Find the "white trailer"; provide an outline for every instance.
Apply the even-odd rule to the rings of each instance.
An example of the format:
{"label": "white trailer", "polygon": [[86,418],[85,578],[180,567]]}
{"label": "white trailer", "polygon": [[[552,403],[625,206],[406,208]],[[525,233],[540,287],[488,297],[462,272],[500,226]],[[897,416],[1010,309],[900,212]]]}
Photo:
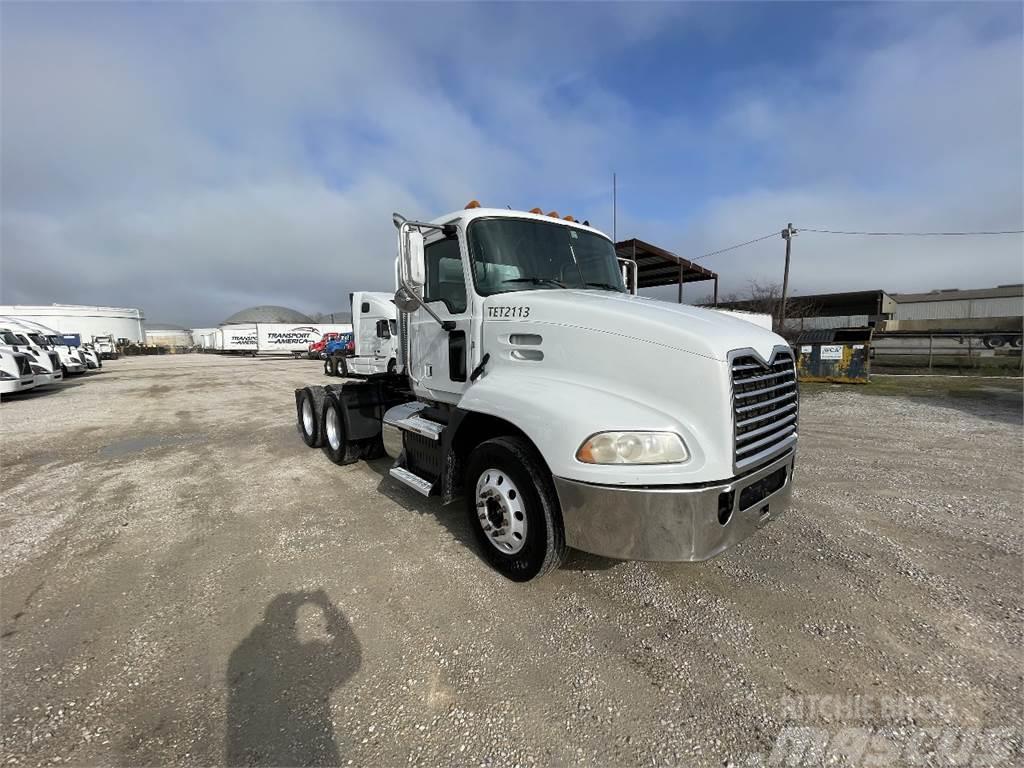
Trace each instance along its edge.
{"label": "white trailer", "polygon": [[351,324],[304,324],[256,323],[257,348],[258,354],[290,354],[294,356],[302,356],[308,353],[309,345],[320,340],[325,333],[336,332],[343,333],[352,332]]}
{"label": "white trailer", "polygon": [[399,250],[395,302],[400,312],[397,372],[332,386],[295,390],[297,422],[303,439],[340,465],[387,454],[395,460],[389,476],[419,493],[450,502],[462,496],[467,519],[486,559],[510,580],[527,581],[559,566],[569,546],[612,558],[696,562],[716,556],[784,513],[790,496],[797,443],[798,393],[792,350],[780,336],[753,323],[710,310],[630,295],[625,289],[612,241],[595,228],[554,217],[501,209],[471,206],[426,223],[395,216]]}
{"label": "white trailer", "polygon": [[255,325],[245,326],[240,325],[236,326],[224,326],[218,334],[218,344],[216,348],[219,351],[237,354],[250,354],[255,355],[257,351],[257,329]]}

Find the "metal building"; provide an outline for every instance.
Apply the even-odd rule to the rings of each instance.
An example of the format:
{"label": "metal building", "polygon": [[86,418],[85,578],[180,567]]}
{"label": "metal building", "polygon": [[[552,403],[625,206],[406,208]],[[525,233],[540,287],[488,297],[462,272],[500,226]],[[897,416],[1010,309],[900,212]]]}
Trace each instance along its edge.
{"label": "metal building", "polygon": [[171,323],[146,323],[145,334],[147,345],[167,347],[173,349],[184,349],[191,348],[194,342],[192,332],[183,326]]}
{"label": "metal building", "polygon": [[144,339],[144,315],[141,309],[95,306],[52,304],[48,305],[0,305],[0,315],[36,322],[55,329],[62,334],[78,334],[83,341],[90,342],[97,336],[111,336],[115,342],[123,338],[130,342],[141,343]]}
{"label": "metal building", "polygon": [[1010,284],[987,289],[963,290],[955,289],[935,290],[925,293],[892,295],[897,304],[893,319],[897,321],[983,319],[1018,317],[1024,316],[1024,284]]}

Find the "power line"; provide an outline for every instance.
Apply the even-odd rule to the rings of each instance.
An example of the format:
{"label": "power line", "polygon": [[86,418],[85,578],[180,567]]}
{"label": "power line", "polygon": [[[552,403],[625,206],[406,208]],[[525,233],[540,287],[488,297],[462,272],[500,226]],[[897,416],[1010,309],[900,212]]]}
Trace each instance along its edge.
{"label": "power line", "polygon": [[758,242],[771,238],[780,236],[779,231],[774,231],[766,235],[756,238],[724,248],[710,252],[694,258],[690,261],[698,261],[705,258],[733,250]]}
{"label": "power line", "polygon": [[910,232],[856,231],[843,231],[822,229],[798,228],[797,232],[806,232],[843,235],[876,236],[973,236],[996,235],[1024,234],[1024,230],[984,231],[927,232]]}

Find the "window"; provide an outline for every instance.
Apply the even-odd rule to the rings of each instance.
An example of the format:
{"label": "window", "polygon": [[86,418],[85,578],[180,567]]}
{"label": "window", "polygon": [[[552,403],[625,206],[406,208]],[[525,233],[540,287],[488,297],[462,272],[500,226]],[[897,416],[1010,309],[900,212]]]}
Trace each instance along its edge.
{"label": "window", "polygon": [[457,238],[443,238],[425,246],[426,284],[424,288],[424,298],[425,302],[442,301],[452,314],[466,311],[467,306],[466,287],[463,272],[459,244]]}
{"label": "window", "polygon": [[613,245],[609,240],[594,233],[564,225],[527,219],[495,218],[475,220],[469,227],[469,244],[474,279],[478,292],[483,295],[524,290],[573,288],[625,292]]}
{"label": "window", "polygon": [[378,320],[376,324],[376,334],[378,338],[387,339],[391,337],[390,328],[387,320]]}
{"label": "window", "polygon": [[361,313],[368,313],[370,310],[370,306],[369,302],[363,302],[360,309]]}

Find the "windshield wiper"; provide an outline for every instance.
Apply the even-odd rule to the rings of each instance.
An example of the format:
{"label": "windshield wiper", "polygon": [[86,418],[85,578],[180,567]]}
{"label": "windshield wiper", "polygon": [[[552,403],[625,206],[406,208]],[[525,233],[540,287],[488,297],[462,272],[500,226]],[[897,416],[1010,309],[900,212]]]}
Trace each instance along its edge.
{"label": "windshield wiper", "polygon": [[610,283],[588,281],[584,284],[588,287],[593,287],[618,292],[623,292],[620,286],[617,286]]}
{"label": "windshield wiper", "polygon": [[561,288],[568,288],[565,284],[557,280],[549,278],[529,277],[519,277],[501,281],[504,283],[529,283],[535,285],[544,285],[548,284],[555,285]]}

